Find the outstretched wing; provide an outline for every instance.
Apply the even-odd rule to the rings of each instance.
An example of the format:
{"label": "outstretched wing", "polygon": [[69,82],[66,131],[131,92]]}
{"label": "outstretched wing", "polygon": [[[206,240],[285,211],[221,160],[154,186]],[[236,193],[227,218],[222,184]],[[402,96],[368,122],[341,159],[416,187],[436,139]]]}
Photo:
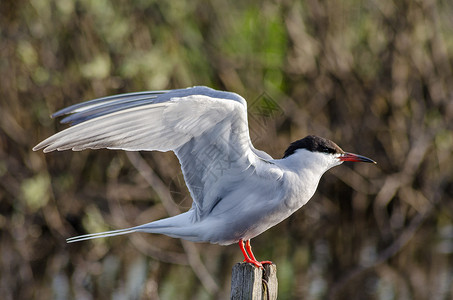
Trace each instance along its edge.
{"label": "outstretched wing", "polygon": [[102,98],[74,105],[55,113],[53,117],[70,114],[60,122],[74,125],[40,142],[33,150],[42,149],[46,152],[71,149],[76,151],[89,148],[94,149],[104,148],[137,151],[143,150],[174,151],[180,161],[185,180],[194,201],[193,206],[200,218],[209,213],[228,191],[229,184],[239,180],[246,172],[253,171],[258,161],[271,159],[269,155],[255,149],[251,143],[248,130],[246,101],[237,94],[218,91],[205,87],[193,87],[193,88],[165,91],[133,93]]}

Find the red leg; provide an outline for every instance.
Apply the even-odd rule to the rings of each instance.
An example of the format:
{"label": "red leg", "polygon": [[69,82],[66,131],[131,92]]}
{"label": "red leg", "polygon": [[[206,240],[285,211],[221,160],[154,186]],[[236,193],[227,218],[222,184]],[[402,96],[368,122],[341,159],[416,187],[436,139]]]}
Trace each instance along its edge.
{"label": "red leg", "polygon": [[246,251],[244,247],[244,243],[242,239],[240,239],[238,243],[242,253],[244,256],[244,261],[246,261],[250,259],[247,252]]}
{"label": "red leg", "polygon": [[252,251],[251,247],[250,240],[247,240],[245,243],[245,247],[248,255],[249,255],[252,260],[256,260],[256,259]]}
{"label": "red leg", "polygon": [[[246,243],[245,248],[246,246],[246,250],[249,255],[251,259],[252,260],[257,262],[257,261],[252,251],[251,247],[250,240],[247,240]],[[259,262],[261,265],[264,264],[272,264],[272,261],[263,261]]]}
{"label": "red leg", "polygon": [[[249,255],[244,247],[244,243],[242,239],[240,239],[239,242],[239,246],[244,256],[244,262],[252,263],[254,265],[259,268],[263,268],[262,264],[257,261],[252,254],[252,258],[249,257]],[[246,242],[247,250],[248,250],[250,246],[249,245],[249,241]]]}

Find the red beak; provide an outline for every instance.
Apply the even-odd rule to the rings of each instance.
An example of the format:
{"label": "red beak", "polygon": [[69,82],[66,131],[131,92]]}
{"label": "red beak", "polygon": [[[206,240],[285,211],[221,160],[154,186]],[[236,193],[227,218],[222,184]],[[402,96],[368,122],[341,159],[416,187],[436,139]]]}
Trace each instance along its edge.
{"label": "red beak", "polygon": [[363,162],[372,163],[376,164],[377,163],[373,160],[364,156],[359,155],[351,153],[345,152],[339,158],[340,161],[346,161],[359,162]]}

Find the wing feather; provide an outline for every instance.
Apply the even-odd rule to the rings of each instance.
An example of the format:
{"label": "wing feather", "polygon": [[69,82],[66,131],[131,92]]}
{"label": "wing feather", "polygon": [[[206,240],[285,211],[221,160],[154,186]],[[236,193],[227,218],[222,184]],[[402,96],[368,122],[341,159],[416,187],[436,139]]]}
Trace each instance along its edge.
{"label": "wing feather", "polygon": [[204,87],[193,87],[193,88],[165,91],[133,93],[106,97],[74,105],[55,113],[54,117],[70,114],[61,121],[74,125],[40,142],[33,150],[42,149],[46,152],[71,149],[76,150],[107,148],[135,151],[145,150],[174,151],[180,162],[185,180],[194,201],[193,207],[197,212],[196,217],[201,218],[213,208],[227,191],[228,183],[242,177],[244,172],[252,172],[257,159],[271,159],[269,155],[255,149],[251,143],[248,129],[246,103],[244,99],[236,94],[218,91]]}

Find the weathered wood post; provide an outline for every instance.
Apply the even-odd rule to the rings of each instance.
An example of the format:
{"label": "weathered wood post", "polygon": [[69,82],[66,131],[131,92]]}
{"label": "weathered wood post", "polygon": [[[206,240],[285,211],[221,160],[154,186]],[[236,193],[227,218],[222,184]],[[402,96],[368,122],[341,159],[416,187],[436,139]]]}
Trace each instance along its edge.
{"label": "weathered wood post", "polygon": [[243,262],[244,263],[238,263],[234,266],[232,271],[231,292],[231,300],[273,300],[277,299],[278,291],[278,285],[276,273],[276,265],[264,264],[264,270],[257,268],[252,264]]}

